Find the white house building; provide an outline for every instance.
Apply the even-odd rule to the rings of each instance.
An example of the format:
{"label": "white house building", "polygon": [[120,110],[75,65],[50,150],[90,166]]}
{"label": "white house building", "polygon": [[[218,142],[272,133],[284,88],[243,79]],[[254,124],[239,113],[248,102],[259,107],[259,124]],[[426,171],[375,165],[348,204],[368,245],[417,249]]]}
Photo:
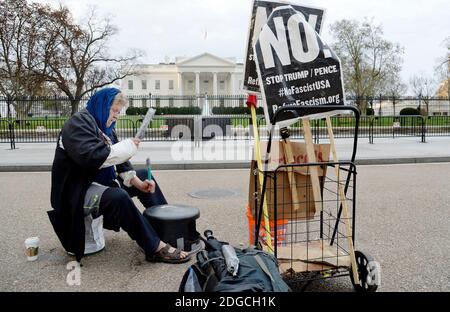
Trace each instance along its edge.
{"label": "white house building", "polygon": [[158,96],[178,96],[214,95],[242,95],[243,63],[236,63],[235,58],[224,58],[213,55],[209,53],[204,53],[193,57],[176,57],[174,62],[169,62],[168,58],[164,63],[156,64],[142,64],[137,67],[138,74],[124,78],[120,83],[122,91],[129,97],[138,96],[147,96],[150,94]]}

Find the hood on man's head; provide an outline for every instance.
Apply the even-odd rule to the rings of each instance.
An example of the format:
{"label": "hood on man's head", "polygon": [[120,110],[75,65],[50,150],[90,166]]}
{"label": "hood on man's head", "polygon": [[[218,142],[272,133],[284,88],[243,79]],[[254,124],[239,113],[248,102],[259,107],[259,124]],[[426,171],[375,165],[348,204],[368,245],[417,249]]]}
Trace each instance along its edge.
{"label": "hood on man's head", "polygon": [[115,122],[110,125],[110,127],[106,127],[107,120],[108,120],[111,107],[114,101],[115,96],[121,91],[115,88],[105,88],[96,92],[89,100],[86,107],[89,112],[95,119],[100,129],[107,135],[111,135],[112,131],[115,126]]}

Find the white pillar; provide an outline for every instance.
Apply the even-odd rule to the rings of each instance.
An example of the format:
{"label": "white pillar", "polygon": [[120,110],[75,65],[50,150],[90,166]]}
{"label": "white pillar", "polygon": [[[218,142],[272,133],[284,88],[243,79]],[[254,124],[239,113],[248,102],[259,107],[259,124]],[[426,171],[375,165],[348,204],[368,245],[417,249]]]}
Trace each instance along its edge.
{"label": "white pillar", "polygon": [[218,93],[218,87],[217,82],[218,84],[217,77],[217,72],[213,72],[213,95],[217,95]]}
{"label": "white pillar", "polygon": [[199,95],[200,93],[200,72],[195,72],[196,78],[196,86],[195,91],[196,89],[196,95]]}
{"label": "white pillar", "polygon": [[235,87],[235,75],[234,73],[230,73],[230,93],[231,95],[235,95],[236,94]]}
{"label": "white pillar", "polygon": [[180,96],[183,96],[183,86],[182,73],[179,72],[178,75],[178,92]]}

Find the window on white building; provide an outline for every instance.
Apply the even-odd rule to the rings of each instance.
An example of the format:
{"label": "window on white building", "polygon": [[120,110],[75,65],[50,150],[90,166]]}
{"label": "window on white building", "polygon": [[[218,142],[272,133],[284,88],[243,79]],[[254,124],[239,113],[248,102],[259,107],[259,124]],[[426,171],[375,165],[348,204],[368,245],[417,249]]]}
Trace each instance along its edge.
{"label": "window on white building", "polygon": [[147,88],[147,80],[142,80],[141,82],[142,86],[142,90],[146,90]]}
{"label": "window on white building", "polygon": [[129,90],[133,90],[133,80],[128,80],[128,88]]}
{"label": "window on white building", "polygon": [[210,82],[208,80],[204,80],[204,84],[208,84]]}
{"label": "window on white building", "polygon": [[141,107],[147,107],[147,99],[142,99],[141,102]]}
{"label": "window on white building", "polygon": [[188,83],[188,88],[189,90],[193,90],[194,89],[193,85],[194,87],[193,80],[189,80]]}
{"label": "window on white building", "polygon": [[225,90],[225,81],[221,80],[219,83],[219,86],[220,90]]}
{"label": "window on white building", "polygon": [[169,98],[169,107],[173,107],[174,105],[174,98],[170,97],[172,98]]}
{"label": "window on white building", "polygon": [[169,90],[173,90],[174,88],[174,80],[169,80]]}
{"label": "window on white building", "polygon": [[161,85],[160,84],[160,80],[155,80],[155,90],[160,90]]}
{"label": "window on white building", "polygon": [[160,101],[161,103],[160,98],[156,98],[155,101],[155,103],[156,107],[160,107]]}

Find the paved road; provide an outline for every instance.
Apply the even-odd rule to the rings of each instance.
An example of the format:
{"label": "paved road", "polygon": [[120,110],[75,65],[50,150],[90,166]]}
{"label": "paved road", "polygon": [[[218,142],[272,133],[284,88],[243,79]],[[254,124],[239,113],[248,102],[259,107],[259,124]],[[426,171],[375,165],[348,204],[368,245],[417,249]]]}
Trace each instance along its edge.
{"label": "paved road", "polygon": [[[201,147],[197,147],[191,142],[180,141],[176,142],[145,142],[141,144],[139,151],[131,160],[136,165],[144,165],[146,157],[151,157],[154,168],[161,169],[213,169],[248,168],[251,157],[251,141],[226,141],[214,140],[201,143]],[[445,162],[450,162],[450,137],[433,137],[427,138],[427,143],[420,143],[420,138],[405,137],[407,138],[383,139],[375,139],[375,144],[369,144],[367,139],[359,139],[357,159],[358,164],[383,164]],[[2,143],[0,147],[0,171],[49,171],[53,160],[55,143],[25,143],[17,144],[18,149],[11,150],[8,144]],[[338,154],[341,160],[348,160],[351,156],[353,141],[349,139],[338,139],[336,142]],[[325,139],[322,143],[326,143]]]}
{"label": "paved road", "polygon": [[[357,248],[371,254],[382,266],[382,284],[379,291],[450,291],[450,183],[450,163],[430,164],[379,166],[359,166],[357,205],[358,203],[356,242]],[[84,259],[81,277],[81,286],[70,286],[66,285],[67,263],[74,259],[65,254],[52,230],[45,213],[49,208],[50,173],[46,172],[28,173],[0,173],[0,226],[2,233],[0,241],[0,291],[176,291],[183,273],[189,264],[178,265],[145,263],[143,255],[124,232],[116,233],[106,230],[106,249],[102,252]],[[248,170],[213,170],[185,171],[157,171],[156,175],[170,203],[182,203],[198,207],[202,214],[197,223],[198,230],[212,229],[218,238],[228,241],[236,246],[247,243],[247,227],[244,209],[247,202]],[[312,283],[308,291],[352,291],[349,277]],[[186,193],[213,188],[235,190],[236,196],[214,200],[194,199]],[[41,238],[40,260],[34,262],[26,262],[23,243],[26,237],[37,235]]]}

